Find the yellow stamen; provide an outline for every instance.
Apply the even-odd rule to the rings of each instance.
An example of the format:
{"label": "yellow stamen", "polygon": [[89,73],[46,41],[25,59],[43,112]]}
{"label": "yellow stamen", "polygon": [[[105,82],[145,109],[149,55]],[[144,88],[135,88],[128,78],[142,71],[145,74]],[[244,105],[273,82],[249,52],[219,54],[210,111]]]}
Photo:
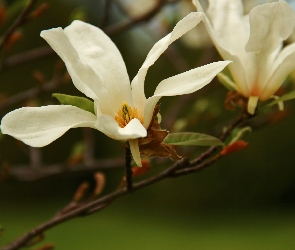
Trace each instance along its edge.
{"label": "yellow stamen", "polygon": [[120,127],[122,128],[126,126],[132,119],[137,118],[143,125],[143,117],[142,112],[141,112],[137,110],[139,109],[130,107],[126,102],[124,102],[121,107],[118,111],[116,117],[115,115],[115,119]]}

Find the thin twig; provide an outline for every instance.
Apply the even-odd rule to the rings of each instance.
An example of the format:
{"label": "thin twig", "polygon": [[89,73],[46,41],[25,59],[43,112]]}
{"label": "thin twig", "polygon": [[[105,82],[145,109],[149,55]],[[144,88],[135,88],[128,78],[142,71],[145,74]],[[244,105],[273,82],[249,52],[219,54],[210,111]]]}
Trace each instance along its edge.
{"label": "thin twig", "polygon": [[29,147],[30,157],[31,163],[31,167],[32,169],[37,170],[42,167],[43,167],[42,164],[42,160],[41,149],[39,148]]}
{"label": "thin twig", "polygon": [[20,104],[21,103],[30,99],[35,98],[45,93],[51,92],[61,85],[60,84],[64,81],[63,80],[61,76],[54,76],[53,79],[41,85],[22,92],[8,98],[0,102],[0,113],[1,113],[8,107]]}
{"label": "thin twig", "polygon": [[159,12],[165,4],[167,2],[164,0],[158,0],[157,4],[150,10],[146,13],[139,17],[131,18],[109,26],[104,29],[104,32],[105,30],[106,34],[111,35],[119,33],[128,29],[134,26],[139,23],[148,21],[152,18],[157,14],[159,13]]}
{"label": "thin twig", "polygon": [[32,9],[34,5],[37,1],[38,0],[30,0],[26,7],[24,9],[20,14],[13,24],[11,25],[3,36],[0,42],[0,49],[1,51],[3,47],[15,30],[20,26],[27,20],[27,16],[28,14]]}
{"label": "thin twig", "polygon": [[[113,193],[104,196],[99,199],[90,202],[86,204],[83,204],[72,210],[67,213],[56,216],[32,230],[27,233],[3,248],[2,250],[14,250],[18,249],[23,246],[33,238],[51,228],[66,221],[79,216],[84,216],[100,210],[104,208],[111,203],[116,199],[129,193],[127,188],[123,188],[113,192]],[[133,184],[133,190],[137,190],[144,187],[151,185],[157,182],[167,178],[176,177],[200,171],[211,165],[217,161],[221,156],[220,154],[207,161],[200,164],[192,164],[200,161],[199,157],[191,162],[185,159],[177,162],[167,169],[161,172],[161,173],[150,178],[137,183]],[[238,126],[247,119],[251,118],[250,116],[244,114],[239,117],[236,121],[231,124],[221,137],[221,138],[225,139],[231,132],[234,128]],[[211,154],[207,153],[205,158],[201,156],[202,160],[211,156],[215,151],[209,150]]]}
{"label": "thin twig", "polygon": [[132,192],[133,187],[132,178],[133,172],[132,174],[131,163],[132,160],[130,147],[128,142],[127,141],[125,148],[125,173],[126,183],[126,187],[128,191],[128,192]]}
{"label": "thin twig", "polygon": [[0,64],[0,72],[1,72],[5,69],[11,68],[27,62],[28,62],[44,57],[51,55],[54,55],[55,53],[50,46],[45,46],[38,48],[34,49],[15,55],[9,57],[2,62]]}
{"label": "thin twig", "polygon": [[[237,127],[243,123],[248,119],[252,117],[247,111],[243,111],[239,117],[231,124],[228,127],[225,132],[221,135],[219,139],[224,142],[226,140],[233,130],[233,129]],[[217,151],[219,147],[217,146],[211,146],[207,151],[202,154],[196,159],[193,162],[192,160],[192,165],[195,166],[201,163],[205,160],[209,158],[211,156]]]}
{"label": "thin twig", "polygon": [[101,28],[103,28],[101,29],[105,28],[109,20],[110,16],[111,4],[112,0],[105,0],[104,7],[104,15],[102,19],[102,21],[100,27]]}
{"label": "thin twig", "polygon": [[[48,56],[52,55],[55,53],[50,46],[44,46],[39,48],[24,52],[17,55],[12,56],[6,59],[2,62],[0,62],[0,72],[6,69],[20,65],[27,62]],[[159,2],[153,9],[141,16],[135,19],[130,19],[122,21],[104,28],[104,31],[109,35],[114,35],[118,33],[123,32],[137,24],[141,22],[147,21],[154,17],[161,9],[164,6],[165,2],[164,0],[159,0]],[[106,2],[111,2],[110,0]]]}
{"label": "thin twig", "polygon": [[84,162],[86,166],[92,166],[95,161],[94,154],[95,154],[94,150],[95,148],[94,131],[93,129],[89,128],[82,128],[83,132],[85,145],[84,156]]}
{"label": "thin twig", "polygon": [[78,163],[73,165],[69,165],[65,163],[60,163],[46,166],[38,167],[38,169],[32,168],[28,165],[21,165],[9,166],[7,176],[8,177],[20,181],[34,181],[46,178],[49,178],[57,175],[73,173],[86,173],[91,172],[91,173],[95,170],[99,170],[118,169],[118,168],[122,169],[124,166],[124,161],[121,157],[116,159],[105,159],[93,160],[92,163],[85,166],[85,163]]}

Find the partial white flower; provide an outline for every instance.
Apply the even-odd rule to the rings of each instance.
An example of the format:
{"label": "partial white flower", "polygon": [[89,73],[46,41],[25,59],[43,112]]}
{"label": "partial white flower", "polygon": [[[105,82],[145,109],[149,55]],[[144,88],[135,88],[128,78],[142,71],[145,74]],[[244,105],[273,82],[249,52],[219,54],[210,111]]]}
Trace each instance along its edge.
{"label": "partial white flower", "polygon": [[[295,44],[291,44],[282,49],[283,41],[288,38],[293,31],[295,26],[295,15],[293,10],[285,1],[281,0],[275,3],[269,3],[257,6],[252,9],[249,15],[243,15],[243,5],[241,0],[211,0],[204,19],[207,30],[221,56],[225,59],[233,61],[229,68],[236,84],[236,90],[249,99],[248,104],[248,113],[254,114],[258,100],[264,101],[272,97],[281,85],[289,73],[295,69]],[[198,10],[203,11],[201,4],[197,0],[193,0]]]}
{"label": "partial white flower", "polygon": [[121,0],[118,2],[122,3],[123,6],[126,11],[131,18],[137,18],[147,13],[151,10],[158,4],[158,0],[139,0],[133,1],[135,0]]}
{"label": "partial white flower", "polygon": [[156,104],[161,96],[172,96],[192,93],[209,83],[229,62],[225,61],[212,63],[166,79],[159,83],[153,96],[147,99],[144,93],[144,82],[147,71],[167,48],[173,42],[200,22],[204,13],[191,13],[177,24],[172,32],[163,38],[154,45],[131,85],[124,62],[119,51],[115,45],[103,31],[96,27],[81,21],[75,21],[64,29],[58,28],[42,31],[41,35],[64,61],[68,71],[76,88],[94,101],[95,115],[77,107],[69,105],[55,105],[39,107],[24,107],[10,112],[2,119],[1,126],[2,133],[10,135],[33,147],[41,147],[49,144],[58,138],[71,128],[84,127],[89,127],[97,129],[111,138],[118,140],[129,141],[133,157],[138,166],[142,165],[137,139],[147,136],[147,128],[153,119],[153,112]]}

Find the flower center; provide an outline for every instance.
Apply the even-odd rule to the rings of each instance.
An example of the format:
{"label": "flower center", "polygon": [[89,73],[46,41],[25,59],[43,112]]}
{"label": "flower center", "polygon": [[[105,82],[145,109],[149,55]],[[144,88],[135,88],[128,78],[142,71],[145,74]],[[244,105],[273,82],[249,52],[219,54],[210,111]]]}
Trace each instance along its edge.
{"label": "flower center", "polygon": [[143,124],[143,117],[142,112],[138,111],[138,110],[139,109],[130,107],[126,102],[124,102],[121,107],[118,111],[116,117],[115,115],[115,119],[120,127],[123,128],[133,119],[136,118]]}

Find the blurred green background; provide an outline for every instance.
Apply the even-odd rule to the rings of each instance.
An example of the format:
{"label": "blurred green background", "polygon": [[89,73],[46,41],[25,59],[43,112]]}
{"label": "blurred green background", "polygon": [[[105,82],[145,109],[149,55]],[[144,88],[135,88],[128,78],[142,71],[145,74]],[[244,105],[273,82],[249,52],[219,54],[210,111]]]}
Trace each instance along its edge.
{"label": "blurred green background", "polygon": [[[54,228],[47,233],[44,243],[49,242],[54,244],[57,249],[228,249],[295,249],[295,160],[293,155],[295,147],[295,101],[286,103],[286,112],[281,120],[274,108],[272,116],[266,114],[252,120],[253,132],[245,138],[250,144],[249,148],[231,155],[219,161],[213,166],[199,173],[175,179],[166,180],[121,198],[101,212],[88,217],[75,219]],[[37,225],[49,219],[57,211],[70,201],[80,183],[86,180],[93,182],[93,172],[86,171],[81,173],[67,173],[30,182],[8,179],[0,184],[0,227],[4,228],[0,240],[0,247]],[[103,22],[104,1],[57,1],[51,0],[47,11],[37,19],[29,22],[21,29],[23,37],[12,49],[2,55],[2,59],[47,44],[38,36],[41,30],[57,27],[66,27],[73,19],[83,17],[86,21],[98,26]],[[225,125],[234,119],[239,112],[226,110],[223,104],[227,90],[216,81],[190,97],[174,124],[174,130],[196,131],[218,136]],[[174,4],[170,5],[148,24],[140,24],[133,28],[111,36],[121,52],[132,80],[149,50],[156,41],[172,29],[177,20],[174,14],[179,6]],[[31,73],[35,70],[42,72],[47,80],[51,79],[59,59],[55,54],[15,67],[0,71],[0,82],[1,98],[12,95],[38,85]],[[74,144],[83,138],[82,129],[73,129],[56,141],[42,149],[43,160],[47,164],[66,162]],[[2,136],[0,142],[1,171],[7,163],[11,165],[29,164],[28,152],[10,136]],[[191,68],[219,59],[213,49],[189,48],[181,41],[177,41],[174,47]],[[161,80],[178,73],[173,66],[177,61],[172,63],[163,55],[148,72],[146,84],[146,95],[150,96],[157,85]],[[124,157],[123,144],[112,140],[95,130],[95,154],[96,158]],[[114,190],[123,176],[123,170],[105,170],[107,184],[104,193]],[[169,118],[165,114],[171,114],[171,107],[178,103],[179,97],[161,99],[161,112],[164,124],[169,125]],[[113,3],[108,25],[123,20],[127,16]],[[57,103],[49,93],[30,101],[38,106]],[[60,86],[55,92],[77,95],[82,95],[69,83]],[[185,155],[196,156],[205,149],[192,147],[178,150]],[[7,23],[1,26],[1,35],[19,12],[17,8],[7,19]],[[167,167],[167,163],[153,165],[152,174]],[[7,1],[8,6],[14,6],[23,1]],[[1,116],[17,107],[13,106],[4,110]],[[291,82],[286,88],[292,88]]]}

